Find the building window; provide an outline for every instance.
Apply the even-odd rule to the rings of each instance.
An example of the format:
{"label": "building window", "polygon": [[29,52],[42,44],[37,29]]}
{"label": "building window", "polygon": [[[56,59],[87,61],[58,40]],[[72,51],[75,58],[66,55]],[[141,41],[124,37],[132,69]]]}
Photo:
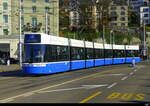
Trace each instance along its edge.
{"label": "building window", "polygon": [[32,26],[37,26],[37,19],[38,18],[34,17],[32,19]]}
{"label": "building window", "polygon": [[117,17],[113,17],[112,16],[111,21],[117,21]]}
{"label": "building window", "polygon": [[125,26],[125,23],[121,23],[121,26]]}
{"label": "building window", "polygon": [[115,7],[111,7],[111,10],[116,10],[118,8]]}
{"label": "building window", "polygon": [[24,25],[24,17],[21,17],[21,24]]}
{"label": "building window", "polygon": [[125,10],[125,7],[121,7],[122,10]]}
{"label": "building window", "polygon": [[117,23],[111,23],[111,26],[117,26]]}
{"label": "building window", "polygon": [[144,20],[145,24],[149,24],[149,20]]}
{"label": "building window", "polygon": [[45,12],[49,12],[50,10],[50,8],[49,7],[45,7]]}
{"label": "building window", "polygon": [[35,3],[36,1],[37,0],[33,0],[31,1]]}
{"label": "building window", "polygon": [[36,6],[32,6],[32,12],[35,13],[36,11]]}
{"label": "building window", "polygon": [[8,15],[3,15],[3,17],[4,23],[8,23]]}
{"label": "building window", "polygon": [[125,11],[124,13],[122,10],[121,15],[125,15]]}
{"label": "building window", "polygon": [[3,3],[3,8],[4,10],[8,10],[8,3],[6,2]]}
{"label": "building window", "polygon": [[45,0],[45,2],[49,2],[49,0]]}
{"label": "building window", "polygon": [[125,17],[121,17],[120,19],[121,21],[125,21],[126,20]]}
{"label": "building window", "polygon": [[21,6],[21,11],[24,12],[24,8],[25,7]]}
{"label": "building window", "polygon": [[111,16],[112,14],[113,16],[118,14],[116,13],[118,12],[111,12]]}
{"label": "building window", "polygon": [[144,14],[145,19],[147,17],[149,17],[149,14]]}
{"label": "building window", "polygon": [[150,10],[148,8],[144,8],[143,11],[144,12],[148,12]]}
{"label": "building window", "polygon": [[3,29],[3,33],[4,35],[8,35],[9,33],[8,29]]}

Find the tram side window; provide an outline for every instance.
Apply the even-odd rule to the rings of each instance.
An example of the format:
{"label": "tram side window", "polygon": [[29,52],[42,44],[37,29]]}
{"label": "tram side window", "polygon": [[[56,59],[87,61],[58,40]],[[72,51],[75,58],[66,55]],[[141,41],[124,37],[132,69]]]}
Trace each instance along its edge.
{"label": "tram side window", "polygon": [[115,50],[113,51],[114,57],[114,58],[118,58],[125,57],[125,53],[124,50]]}
{"label": "tram side window", "polygon": [[130,50],[126,50],[126,57],[131,57],[131,53]]}
{"label": "tram side window", "polygon": [[104,58],[104,51],[101,49],[95,49],[95,59],[99,59]]}
{"label": "tram side window", "polygon": [[74,60],[84,60],[85,58],[85,52],[84,48],[72,47],[71,48],[71,59]]}
{"label": "tram side window", "polygon": [[86,59],[93,59],[94,55],[93,49],[91,48],[86,48]]}
{"label": "tram side window", "polygon": [[118,58],[118,50],[113,50],[114,56],[114,58]]}
{"label": "tram side window", "polygon": [[135,57],[139,57],[139,51],[138,50],[134,50],[134,55]]}
{"label": "tram side window", "polygon": [[110,49],[105,49],[105,58],[113,58],[113,51]]}
{"label": "tram side window", "polygon": [[130,50],[130,57],[138,57],[139,55],[139,54],[138,50]]}
{"label": "tram side window", "polygon": [[53,62],[57,61],[57,51],[56,46],[52,45],[47,45],[46,48],[45,57],[44,58],[45,62]]}
{"label": "tram side window", "polygon": [[69,59],[69,48],[66,46],[57,46],[57,61],[68,61]]}
{"label": "tram side window", "polygon": [[45,58],[45,62],[52,62],[61,61],[65,61],[69,60],[69,51],[68,47],[62,46],[51,45],[47,45],[46,48]]}
{"label": "tram side window", "polygon": [[126,57],[136,57],[136,55],[134,54],[136,54],[134,50],[127,50],[126,53]]}
{"label": "tram side window", "polygon": [[121,50],[121,57],[125,57],[125,50]]}

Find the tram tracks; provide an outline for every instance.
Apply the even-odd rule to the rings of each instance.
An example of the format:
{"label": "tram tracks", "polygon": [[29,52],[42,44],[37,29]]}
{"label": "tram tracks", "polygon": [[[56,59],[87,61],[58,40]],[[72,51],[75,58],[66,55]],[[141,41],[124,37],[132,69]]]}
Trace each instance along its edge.
{"label": "tram tracks", "polygon": [[[98,74],[100,75],[98,76],[103,76],[108,74],[106,73],[110,73],[110,71],[104,71],[107,70],[113,70],[111,69],[109,68],[101,70],[102,71],[98,71],[101,69],[99,68],[93,68],[91,71],[87,71],[88,69],[81,71],[74,71],[70,72],[51,75],[48,75],[39,77],[23,76],[23,78],[21,77],[13,77],[12,79],[2,80],[4,81],[0,80],[1,87],[0,85],[0,99],[6,98],[10,96],[16,95],[16,93],[19,94],[31,91],[42,88],[46,86],[54,85],[60,83],[74,79],[80,78],[81,76],[84,77],[91,75],[91,77],[93,73],[93,75]],[[114,70],[115,68],[115,72],[116,71],[120,69],[116,66],[114,66],[113,69]],[[129,69],[128,67],[127,69]],[[94,71],[95,70],[97,71]]]}

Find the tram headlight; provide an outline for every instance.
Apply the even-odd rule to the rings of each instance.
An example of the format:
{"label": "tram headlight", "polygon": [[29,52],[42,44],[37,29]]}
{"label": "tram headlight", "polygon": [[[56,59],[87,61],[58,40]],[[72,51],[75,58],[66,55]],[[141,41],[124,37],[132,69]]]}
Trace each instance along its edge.
{"label": "tram headlight", "polygon": [[46,64],[33,64],[33,67],[46,67]]}
{"label": "tram headlight", "polygon": [[38,63],[39,64],[23,64],[23,67],[46,67],[46,64],[42,64]]}

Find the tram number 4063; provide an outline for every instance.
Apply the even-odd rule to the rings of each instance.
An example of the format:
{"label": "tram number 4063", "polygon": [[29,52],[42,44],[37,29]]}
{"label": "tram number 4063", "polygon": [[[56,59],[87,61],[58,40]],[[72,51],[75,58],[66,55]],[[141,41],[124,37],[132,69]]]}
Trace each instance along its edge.
{"label": "tram number 4063", "polygon": [[146,95],[141,93],[141,94],[125,93],[123,93],[115,92],[111,94],[106,98],[109,99],[113,99],[126,100],[132,100],[130,99],[137,101],[144,100],[144,96]]}

